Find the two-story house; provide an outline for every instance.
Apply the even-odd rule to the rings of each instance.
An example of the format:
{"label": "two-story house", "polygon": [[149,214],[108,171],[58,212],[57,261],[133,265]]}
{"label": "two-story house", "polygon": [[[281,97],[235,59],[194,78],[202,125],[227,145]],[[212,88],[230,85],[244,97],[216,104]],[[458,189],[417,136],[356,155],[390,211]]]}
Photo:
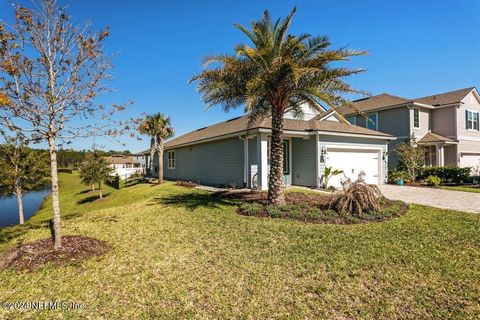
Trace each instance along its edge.
{"label": "two-story house", "polygon": [[389,144],[389,168],[394,169],[398,163],[398,156],[395,152],[395,148],[413,133],[419,145],[425,148],[425,164],[435,166],[447,166],[474,167],[480,164],[480,133],[479,129],[480,97],[475,87],[470,88],[413,99],[404,98],[387,94],[382,94],[354,101],[353,104],[354,108],[342,108],[338,111],[345,115],[346,119],[351,123],[374,130],[391,134],[397,138]]}

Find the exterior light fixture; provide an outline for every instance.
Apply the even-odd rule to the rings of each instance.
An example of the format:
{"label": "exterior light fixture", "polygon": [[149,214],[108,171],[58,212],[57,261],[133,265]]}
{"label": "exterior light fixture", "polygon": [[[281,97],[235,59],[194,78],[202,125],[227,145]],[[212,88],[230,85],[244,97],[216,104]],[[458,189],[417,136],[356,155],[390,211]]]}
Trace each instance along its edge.
{"label": "exterior light fixture", "polygon": [[325,157],[327,153],[325,148],[322,148],[320,155],[320,162],[323,163],[325,162]]}

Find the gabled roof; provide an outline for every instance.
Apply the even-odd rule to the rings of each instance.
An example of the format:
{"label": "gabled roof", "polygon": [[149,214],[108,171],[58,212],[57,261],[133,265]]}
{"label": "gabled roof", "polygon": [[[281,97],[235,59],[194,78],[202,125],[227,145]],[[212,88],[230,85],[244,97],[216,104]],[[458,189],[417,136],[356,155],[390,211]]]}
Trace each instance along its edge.
{"label": "gabled roof", "polygon": [[434,95],[413,99],[417,102],[434,106],[438,106],[456,103],[458,103],[476,87],[471,87],[453,91]]}
{"label": "gabled roof", "polygon": [[150,153],[150,149],[146,149],[146,150],[141,151],[134,154],[132,155],[137,156],[142,156],[149,155]]}
{"label": "gabled roof", "polygon": [[338,112],[345,115],[377,109],[389,106],[399,105],[406,104],[413,101],[409,99],[404,98],[384,93],[377,95],[373,96],[362,99],[352,101],[352,107],[344,107],[338,108]]}
{"label": "gabled roof", "polygon": [[[165,143],[165,148],[170,148],[195,142],[199,142],[213,138],[225,136],[237,133],[241,133],[258,129],[271,129],[271,118],[265,118],[254,123],[249,123],[249,116],[245,115],[240,117],[235,118],[219,123],[192,131]],[[329,121],[325,120],[321,121],[314,118],[308,121],[289,119],[284,119],[284,131],[291,131],[305,132],[316,131],[323,131],[330,132],[376,136],[391,138],[392,136],[384,133],[367,129],[362,127],[334,121]]]}
{"label": "gabled roof", "polygon": [[366,98],[352,101],[352,107],[344,107],[338,108],[338,112],[342,114],[347,115],[371,111],[389,107],[402,106],[406,106],[407,104],[414,103],[422,104],[433,109],[440,106],[458,103],[476,87],[470,87],[454,91],[413,99],[409,99],[384,93]]}
{"label": "gabled roof", "polygon": [[442,142],[457,142],[454,140],[449,138],[432,132],[428,132],[427,134],[418,141],[418,143],[423,144],[427,143]]}

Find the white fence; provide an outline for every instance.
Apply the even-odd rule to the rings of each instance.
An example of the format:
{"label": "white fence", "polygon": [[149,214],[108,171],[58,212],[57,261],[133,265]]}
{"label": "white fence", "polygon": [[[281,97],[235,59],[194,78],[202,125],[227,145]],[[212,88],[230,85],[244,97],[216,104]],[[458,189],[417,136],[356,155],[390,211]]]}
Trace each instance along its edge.
{"label": "white fence", "polygon": [[113,172],[113,175],[117,175],[123,180],[127,178],[136,173],[143,174],[145,174],[145,169],[141,167],[138,167],[134,168],[115,168]]}

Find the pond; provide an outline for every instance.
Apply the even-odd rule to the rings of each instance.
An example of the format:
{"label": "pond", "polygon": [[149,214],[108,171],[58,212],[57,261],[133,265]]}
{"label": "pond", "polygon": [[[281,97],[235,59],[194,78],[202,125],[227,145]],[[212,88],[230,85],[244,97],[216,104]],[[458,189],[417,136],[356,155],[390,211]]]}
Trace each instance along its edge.
{"label": "pond", "polygon": [[[19,223],[18,208],[17,197],[14,195],[4,195],[0,197],[0,227],[18,224]],[[50,194],[50,188],[46,188],[41,190],[29,192],[23,195],[23,204],[25,221],[35,214],[39,209],[45,197]]]}

